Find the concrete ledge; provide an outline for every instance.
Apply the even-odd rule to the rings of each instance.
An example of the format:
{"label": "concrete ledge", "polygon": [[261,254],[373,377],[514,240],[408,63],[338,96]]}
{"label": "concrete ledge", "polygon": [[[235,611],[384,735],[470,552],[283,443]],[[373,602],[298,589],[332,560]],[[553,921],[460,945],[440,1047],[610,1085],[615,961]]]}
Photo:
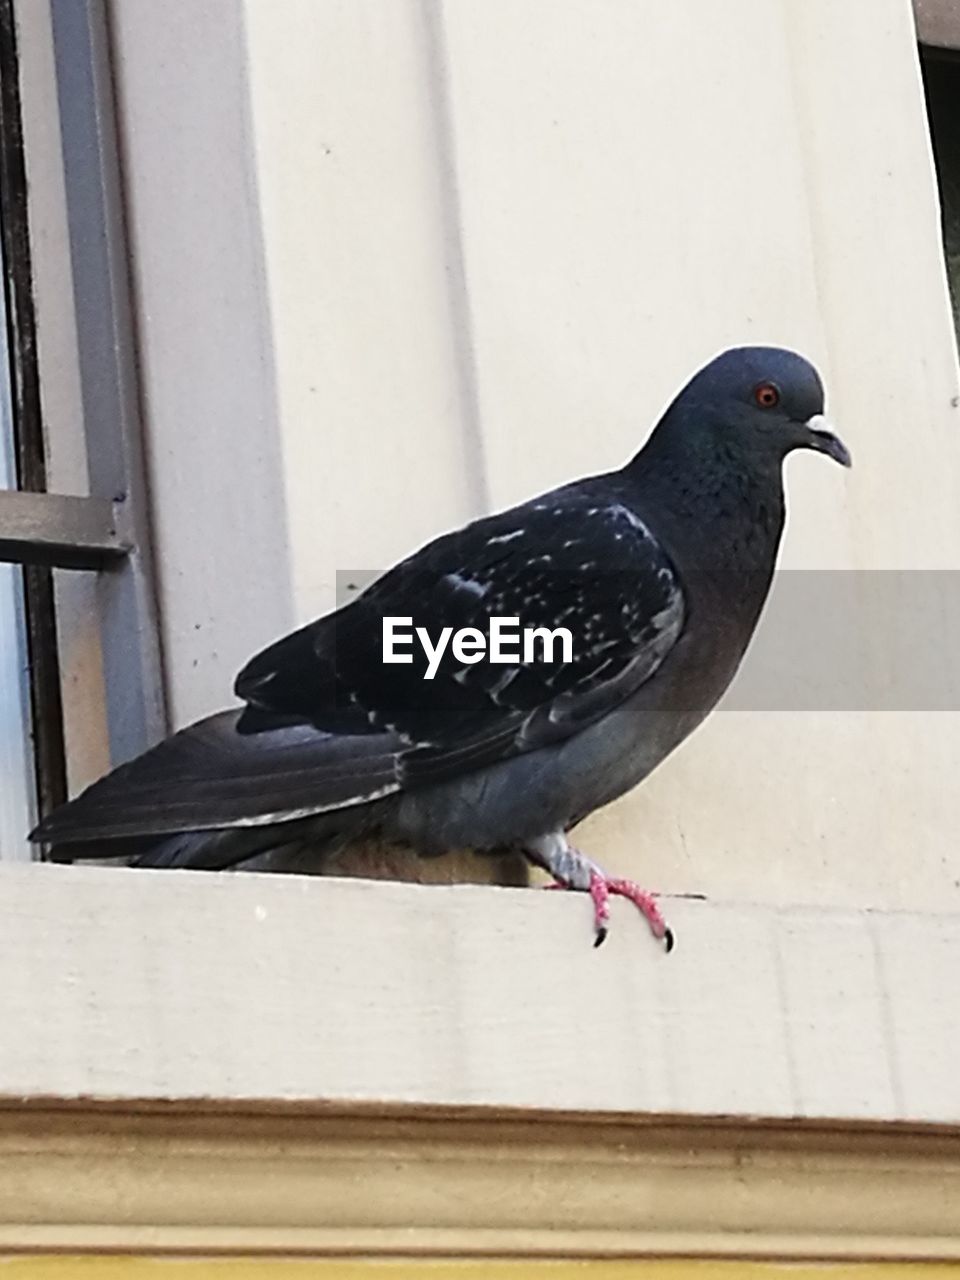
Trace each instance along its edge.
{"label": "concrete ledge", "polygon": [[295,877],[138,871],[38,865],[0,868],[0,1100],[72,1099],[246,1103],[409,1104],[589,1113],[960,1124],[960,1005],[954,996],[960,963],[960,918],[947,916],[777,908],[671,900],[666,906],[679,938],[676,952],[665,956],[628,903],[615,903],[612,936],[600,951],[592,949],[589,906],[581,896],[476,886],[439,887]]}

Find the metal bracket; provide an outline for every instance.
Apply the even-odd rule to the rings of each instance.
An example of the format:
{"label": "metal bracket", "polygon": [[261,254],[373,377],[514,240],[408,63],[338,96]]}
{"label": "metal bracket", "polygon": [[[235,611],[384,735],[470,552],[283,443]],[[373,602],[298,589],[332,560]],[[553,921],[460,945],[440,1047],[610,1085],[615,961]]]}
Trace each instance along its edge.
{"label": "metal bracket", "polygon": [[134,547],[118,532],[115,505],[109,499],[5,490],[0,490],[0,561],[69,569],[104,569],[120,565]]}

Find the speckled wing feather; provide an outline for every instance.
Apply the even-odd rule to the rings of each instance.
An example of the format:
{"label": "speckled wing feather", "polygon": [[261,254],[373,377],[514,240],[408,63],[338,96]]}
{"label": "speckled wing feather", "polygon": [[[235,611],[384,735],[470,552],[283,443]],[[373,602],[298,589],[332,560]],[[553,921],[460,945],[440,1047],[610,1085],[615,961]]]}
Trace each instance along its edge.
{"label": "speckled wing feather", "polygon": [[[684,595],[674,568],[638,514],[622,499],[609,476],[565,488],[440,538],[387,573],[348,606],[282,639],[252,660],[238,678],[235,689],[248,707],[221,713],[189,727],[98,782],[42,823],[35,837],[61,842],[132,838],[157,833],[263,826],[364,804],[402,790],[423,787],[561,741],[606,715],[655,672],[683,629]],[[434,679],[423,679],[428,662],[417,644],[410,666],[382,662],[382,617],[409,617],[435,639],[442,627],[474,627],[486,634],[491,616],[517,617],[522,627],[569,628],[574,639],[571,658],[503,664],[461,662],[448,646]]]}
{"label": "speckled wing feather", "polygon": [[[398,779],[407,787],[451,777],[567,737],[604,716],[654,673],[683,629],[684,595],[675,569],[649,529],[606,476],[560,490],[437,539],[383,576],[351,604],[276,643],[250,662],[238,678],[235,692],[249,703],[239,725],[242,734],[297,720],[331,733],[397,733],[403,744],[397,760]],[[449,645],[433,680],[424,679],[428,661],[418,643],[413,645],[411,665],[387,665],[381,662],[383,617],[404,617],[427,629],[434,641],[442,627],[475,628],[486,634],[491,616],[518,617],[520,628],[569,628],[573,637],[572,660],[542,660],[505,664],[459,662]]]}

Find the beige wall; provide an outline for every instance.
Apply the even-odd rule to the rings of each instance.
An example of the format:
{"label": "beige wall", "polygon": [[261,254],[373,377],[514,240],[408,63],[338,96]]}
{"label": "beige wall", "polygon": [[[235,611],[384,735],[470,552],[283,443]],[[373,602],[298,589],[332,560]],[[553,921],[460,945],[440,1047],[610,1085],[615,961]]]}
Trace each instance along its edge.
{"label": "beige wall", "polygon": [[[675,0],[670,5],[613,0],[392,0],[170,0],[115,0],[112,6],[135,263],[170,696],[178,724],[225,703],[234,671],[259,643],[331,606],[336,570],[381,567],[437,531],[580,473],[617,464],[635,449],[677,384],[722,345],[769,340],[803,348],[820,363],[857,466],[849,476],[812,457],[790,463],[792,513],[784,563],[795,568],[955,568],[960,544],[957,372],[939,249],[936,201],[908,0]],[[598,858],[659,888],[725,897],[923,907],[957,904],[960,864],[953,842],[960,726],[952,713],[721,713],[638,793],[587,824],[580,841]]]}

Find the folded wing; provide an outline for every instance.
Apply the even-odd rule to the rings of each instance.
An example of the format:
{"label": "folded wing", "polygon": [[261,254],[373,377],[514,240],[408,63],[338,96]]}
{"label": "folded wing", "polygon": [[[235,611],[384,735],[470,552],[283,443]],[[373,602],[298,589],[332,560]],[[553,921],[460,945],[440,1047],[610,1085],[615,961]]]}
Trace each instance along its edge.
{"label": "folded wing", "polygon": [[[560,741],[608,714],[656,671],[682,631],[685,615],[683,588],[671,562],[643,521],[604,477],[560,490],[436,540],[387,573],[350,604],[270,646],[243,669],[234,687],[247,706],[202,720],[109,775],[45,820],[34,837],[57,842],[271,824],[369,802],[403,789],[424,787]],[[504,662],[468,661],[447,645],[433,679],[426,679],[427,658],[418,641],[411,646],[409,665],[383,662],[383,618],[407,618],[436,642],[443,628],[473,628],[487,636],[492,617],[517,618],[517,629],[569,630],[570,651],[555,637],[548,653],[540,636],[532,652]]]}

